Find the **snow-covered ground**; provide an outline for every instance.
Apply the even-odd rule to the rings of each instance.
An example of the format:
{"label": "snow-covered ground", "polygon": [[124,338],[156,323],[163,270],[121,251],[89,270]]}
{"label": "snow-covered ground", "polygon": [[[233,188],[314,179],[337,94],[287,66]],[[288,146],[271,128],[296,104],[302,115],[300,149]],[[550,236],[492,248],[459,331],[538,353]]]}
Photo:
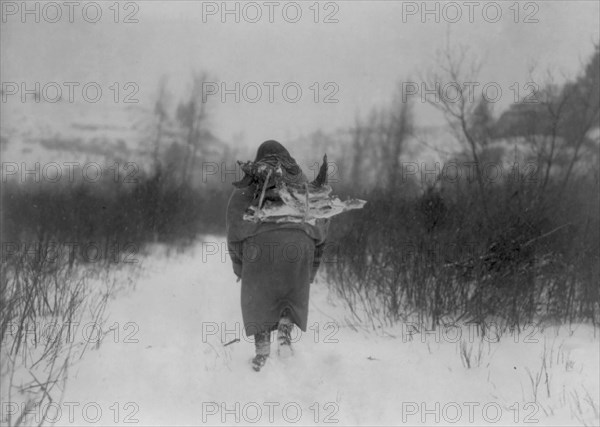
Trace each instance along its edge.
{"label": "snow-covered ground", "polygon": [[[142,261],[143,272],[136,284],[110,302],[108,326],[113,326],[98,350],[90,351],[72,369],[60,413],[55,417],[58,425],[217,425],[226,424],[291,425],[322,424],[355,425],[360,424],[391,425],[406,424],[503,425],[522,424],[555,425],[599,425],[599,332],[588,326],[563,326],[542,331],[531,326],[518,336],[504,336],[499,343],[492,336],[482,340],[469,328],[444,328],[432,334],[406,323],[378,332],[355,322],[343,303],[329,291],[322,278],[312,288],[308,331],[295,337],[295,356],[279,360],[273,343],[272,358],[259,374],[253,371],[248,363],[253,355],[253,343],[241,333],[240,286],[235,280],[222,238],[207,238],[189,251],[168,253],[158,248]],[[241,341],[223,346],[238,337]],[[461,354],[466,354],[471,368]]]}

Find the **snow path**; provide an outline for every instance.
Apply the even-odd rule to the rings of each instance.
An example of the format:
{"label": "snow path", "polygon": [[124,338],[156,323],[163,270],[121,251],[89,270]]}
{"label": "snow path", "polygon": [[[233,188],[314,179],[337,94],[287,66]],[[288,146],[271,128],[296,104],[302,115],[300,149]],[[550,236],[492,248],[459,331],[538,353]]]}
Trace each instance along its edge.
{"label": "snow path", "polygon": [[[497,425],[537,423],[543,425],[598,424],[599,378],[599,341],[592,328],[580,325],[570,337],[566,327],[544,333],[531,329],[528,337],[505,338],[498,344],[468,338],[465,330],[462,341],[473,348],[471,359],[473,364],[480,347],[482,352],[480,365],[467,370],[461,361],[459,343],[455,342],[456,330],[448,330],[446,335],[416,334],[409,341],[406,325],[398,325],[384,334],[348,326],[349,314],[342,303],[330,295],[324,283],[314,284],[311,290],[310,330],[298,337],[293,358],[281,360],[276,355],[275,342],[272,346],[272,358],[259,374],[249,366],[254,344],[241,333],[240,284],[236,282],[226,252],[207,256],[200,242],[195,248],[168,256],[158,250],[143,260],[144,271],[135,288],[123,293],[110,303],[108,326],[118,323],[118,337],[113,331],[107,334],[99,350],[91,351],[72,369],[64,400],[76,408],[72,419],[63,414],[56,425],[188,425],[255,424],[260,425],[355,424],[430,424],[479,425],[487,423]],[[533,398],[534,386],[529,381],[541,372],[536,403]],[[215,242],[224,249],[222,238],[206,238],[205,242]],[[547,357],[547,371],[541,369],[545,344]],[[221,344],[235,338],[241,341],[225,347]]]}

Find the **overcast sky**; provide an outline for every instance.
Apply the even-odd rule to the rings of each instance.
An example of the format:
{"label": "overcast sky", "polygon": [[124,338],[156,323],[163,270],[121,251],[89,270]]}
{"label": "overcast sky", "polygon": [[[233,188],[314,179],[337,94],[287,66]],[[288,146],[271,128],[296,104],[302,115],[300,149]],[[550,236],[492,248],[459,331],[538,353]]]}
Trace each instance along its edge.
{"label": "overcast sky", "polygon": [[[498,108],[505,106],[514,96],[508,87],[516,81],[521,87],[529,81],[528,68],[535,62],[539,70],[550,68],[569,76],[574,75],[589,56],[599,38],[599,1],[590,1],[510,2],[500,2],[502,15],[495,23],[495,7],[488,7],[484,16],[483,3],[475,7],[471,23],[468,6],[458,1],[463,16],[455,23],[444,22],[444,17],[455,19],[457,8],[440,4],[440,22],[431,14],[423,24],[420,11],[421,3],[382,1],[341,1],[318,4],[319,15],[315,24],[315,2],[298,2],[303,15],[294,23],[297,7],[275,2],[273,22],[269,22],[269,6],[257,1],[263,17],[256,23],[246,22],[255,19],[257,8],[240,6],[240,22],[236,24],[234,14],[221,16],[221,2],[163,1],[141,1],[120,9],[119,22],[131,13],[137,23],[114,22],[113,2],[99,2],[103,17],[94,25],[83,19],[81,5],[74,10],[74,23],[69,23],[68,8],[63,7],[63,17],[56,23],[48,23],[56,15],[53,9],[40,10],[40,23],[33,22],[35,16],[26,16],[28,22],[22,24],[19,10],[13,16],[10,4],[20,7],[21,2],[4,2],[1,33],[2,81],[49,82],[99,82],[104,89],[112,82],[136,82],[140,89],[136,97],[143,103],[152,104],[160,75],[167,75],[173,92],[180,94],[189,89],[191,70],[205,71],[217,81],[231,88],[253,82],[238,104],[230,94],[223,103],[218,93],[208,98],[213,105],[211,123],[217,135],[226,140],[242,134],[244,142],[252,145],[269,138],[285,140],[319,129],[331,130],[353,124],[354,117],[389,101],[396,84],[402,80],[418,81],[418,72],[432,66],[436,50],[445,46],[449,33],[452,43],[467,45],[483,62],[479,83],[496,81],[504,91]],[[435,123],[440,119],[418,104],[419,122]],[[282,89],[286,83],[293,83],[288,87],[287,98],[295,98],[298,86],[303,92],[297,103],[285,101]],[[246,99],[256,97],[255,85],[262,87],[262,96],[253,104]],[[275,103],[269,102],[268,85],[272,84]],[[87,8],[87,18],[93,21],[95,9]],[[326,94],[338,103],[324,103]],[[327,16],[338,23],[323,23]],[[229,8],[235,8],[235,2],[228,2]],[[319,100],[315,102],[317,86]]]}

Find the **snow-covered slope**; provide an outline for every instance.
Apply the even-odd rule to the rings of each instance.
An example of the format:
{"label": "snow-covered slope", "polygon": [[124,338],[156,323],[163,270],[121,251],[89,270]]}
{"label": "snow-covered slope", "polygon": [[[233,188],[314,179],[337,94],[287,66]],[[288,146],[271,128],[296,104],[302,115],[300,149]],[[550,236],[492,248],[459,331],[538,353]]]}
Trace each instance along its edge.
{"label": "snow-covered slope", "polygon": [[[535,423],[539,425],[598,425],[599,391],[599,339],[590,326],[562,327],[542,332],[532,326],[519,336],[480,340],[465,327],[459,340],[456,328],[446,328],[436,333],[417,332],[410,323],[375,331],[355,322],[341,301],[329,292],[323,279],[312,286],[309,318],[310,330],[295,337],[295,356],[280,361],[272,344],[272,358],[258,374],[248,364],[253,354],[253,343],[241,333],[240,284],[236,283],[222,238],[206,238],[189,252],[168,254],[160,248],[143,261],[143,274],[136,286],[111,302],[109,324],[120,334],[109,332],[98,350],[90,352],[72,369],[57,425],[110,425],[117,424],[160,425],[238,424],[279,425],[333,424],[344,425],[369,424],[403,424],[506,425]],[[472,368],[460,354],[462,347]],[[238,337],[241,341],[223,346]]]}

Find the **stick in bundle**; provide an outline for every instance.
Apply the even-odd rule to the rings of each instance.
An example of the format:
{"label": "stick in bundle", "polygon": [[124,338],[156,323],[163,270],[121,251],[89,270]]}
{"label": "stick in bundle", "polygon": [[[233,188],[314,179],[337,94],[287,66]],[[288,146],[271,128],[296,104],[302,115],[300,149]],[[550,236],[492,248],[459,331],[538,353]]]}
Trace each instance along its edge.
{"label": "stick in bundle", "polygon": [[315,224],[317,219],[329,218],[349,210],[362,208],[367,201],[356,199],[343,200],[331,195],[332,189],[327,183],[328,166],[326,154],[315,181],[309,182],[297,183],[285,179],[281,164],[273,161],[267,162],[238,162],[246,175],[242,181],[247,183],[254,182],[258,184],[257,188],[260,192],[258,196],[258,204],[250,206],[243,218],[253,222],[274,222],[279,223],[290,222]]}

